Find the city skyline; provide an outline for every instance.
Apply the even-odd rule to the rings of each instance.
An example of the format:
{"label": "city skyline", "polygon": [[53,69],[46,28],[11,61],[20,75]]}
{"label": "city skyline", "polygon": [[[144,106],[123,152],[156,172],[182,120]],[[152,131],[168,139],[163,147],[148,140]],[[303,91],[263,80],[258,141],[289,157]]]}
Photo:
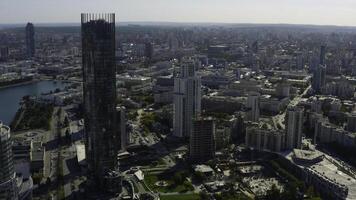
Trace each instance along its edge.
{"label": "city skyline", "polygon": [[94,200],[124,199],[131,200],[216,200],[220,199],[327,200],[356,200],[356,71],[356,24],[352,21],[356,6],[356,0],[268,0],[129,0],[65,0],[59,1],[37,0],[1,0],[0,8],[0,199],[15,200],[63,199]]}
{"label": "city skyline", "polygon": [[[0,2],[0,24],[21,24],[30,21],[36,23],[71,23],[79,21],[79,13],[86,12],[104,13],[109,12],[115,12],[117,15],[117,20],[121,22],[170,22],[193,23],[242,23],[265,24],[302,24],[325,25],[352,26],[356,26],[352,16],[356,9],[356,2],[351,0],[342,0],[337,2],[330,0],[316,0],[310,1],[304,0],[300,1],[290,0],[285,1],[279,0],[272,0],[267,2],[259,0],[245,1],[240,0],[236,1],[229,0],[225,0],[217,2],[212,0],[197,0],[187,3],[176,0],[165,1],[161,0],[155,0],[154,3],[141,0],[126,1],[120,0],[105,0],[99,4],[97,0],[91,0],[87,1],[79,0],[74,3],[72,1],[66,0],[59,2],[49,2],[44,0],[15,2],[8,0],[4,0]],[[21,15],[14,15],[14,13],[21,13]],[[324,13],[334,13],[327,15]]]}

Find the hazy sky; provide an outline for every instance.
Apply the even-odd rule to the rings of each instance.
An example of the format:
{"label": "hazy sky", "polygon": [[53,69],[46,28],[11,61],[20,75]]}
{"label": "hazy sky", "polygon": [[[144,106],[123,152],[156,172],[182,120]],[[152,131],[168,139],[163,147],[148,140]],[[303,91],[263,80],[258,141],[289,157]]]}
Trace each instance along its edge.
{"label": "hazy sky", "polygon": [[282,23],[305,24],[340,25],[345,25],[356,26],[356,0],[0,0],[0,24],[17,23],[24,23],[30,21],[35,23],[46,22],[80,22],[80,12],[115,12],[118,21],[154,21],[177,22],[216,22],[239,23]]}

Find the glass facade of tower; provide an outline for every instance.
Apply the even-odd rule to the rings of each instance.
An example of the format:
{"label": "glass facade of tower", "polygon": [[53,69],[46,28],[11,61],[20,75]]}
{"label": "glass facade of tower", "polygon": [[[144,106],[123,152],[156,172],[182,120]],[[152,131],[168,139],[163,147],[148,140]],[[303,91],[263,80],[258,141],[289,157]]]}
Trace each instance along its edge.
{"label": "glass facade of tower", "polygon": [[100,181],[96,183],[103,187],[104,178],[105,174],[117,167],[117,153],[120,147],[120,137],[116,125],[116,75],[115,52],[115,14],[81,14],[82,46],[83,82],[83,89],[85,114],[86,156],[89,169],[92,173],[95,181]]}
{"label": "glass facade of tower", "polygon": [[26,53],[28,58],[34,57],[35,53],[35,40],[34,38],[35,34],[34,25],[32,23],[28,23],[26,26]]}

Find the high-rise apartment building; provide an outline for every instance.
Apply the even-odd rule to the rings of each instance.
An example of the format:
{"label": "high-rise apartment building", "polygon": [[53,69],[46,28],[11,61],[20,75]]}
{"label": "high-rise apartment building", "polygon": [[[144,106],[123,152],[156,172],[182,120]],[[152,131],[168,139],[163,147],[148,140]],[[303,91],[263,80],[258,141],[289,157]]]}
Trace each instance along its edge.
{"label": "high-rise apartment building", "polygon": [[292,149],[296,148],[300,149],[301,148],[302,140],[303,117],[303,108],[299,107],[288,107],[287,110],[285,119],[286,129],[285,145],[286,149]]}
{"label": "high-rise apartment building", "polygon": [[192,133],[190,137],[189,156],[190,160],[194,163],[204,162],[214,158],[215,152],[215,124],[212,118],[209,118],[205,119],[197,119],[193,121],[193,128]]}
{"label": "high-rise apartment building", "polygon": [[4,47],[0,47],[0,61],[7,61],[9,57],[9,48],[6,46],[2,46]]}
{"label": "high-rise apartment building", "polygon": [[355,112],[348,114],[347,119],[347,123],[346,130],[352,132],[356,132],[356,112]]}
{"label": "high-rise apartment building", "polygon": [[7,126],[3,125],[1,121],[0,122],[0,199],[11,200],[17,200],[18,198],[17,189],[16,178],[16,174],[14,170],[14,165],[12,149],[12,144],[10,136],[10,128]]}
{"label": "high-rise apartment building", "polygon": [[81,14],[81,21],[82,51],[83,77],[83,96],[85,113],[84,118],[85,122],[86,148],[86,157],[89,170],[96,184],[100,188],[105,188],[105,178],[109,173],[112,174],[111,171],[117,169],[117,154],[121,144],[120,139],[119,131],[117,131],[116,108],[116,75],[115,52],[115,14]]}
{"label": "high-rise apartment building", "polygon": [[260,94],[258,93],[252,93],[248,95],[247,102],[247,107],[249,110],[249,120],[253,121],[254,122],[258,122],[260,115]]}
{"label": "high-rise apartment building", "polygon": [[320,49],[319,63],[313,71],[313,75],[312,88],[313,88],[315,92],[320,93],[322,93],[321,92],[325,85],[326,77],[326,66],[325,64],[326,46],[322,45]]}
{"label": "high-rise apartment building", "polygon": [[325,65],[325,60],[326,50],[326,46],[322,45],[320,49],[320,65]]}
{"label": "high-rise apartment building", "polygon": [[28,58],[30,58],[34,57],[35,53],[35,32],[34,25],[32,23],[28,23],[26,26],[26,53]]}
{"label": "high-rise apartment building", "polygon": [[175,78],[174,83],[174,97],[173,101],[174,109],[174,124],[173,122],[174,135],[178,137],[189,137],[192,131],[193,119],[198,116],[201,111],[201,81],[200,77],[196,73],[196,68],[195,63],[193,59],[189,58],[190,59],[184,59],[181,64],[180,69],[179,75]]}
{"label": "high-rise apartment building", "polygon": [[153,58],[154,50],[153,44],[150,42],[146,42],[145,45],[145,56],[147,60],[151,60]]}
{"label": "high-rise apartment building", "polygon": [[314,70],[313,74],[312,87],[313,88],[315,92],[320,93],[324,87],[325,86],[326,76],[326,66],[324,65],[320,65]]}

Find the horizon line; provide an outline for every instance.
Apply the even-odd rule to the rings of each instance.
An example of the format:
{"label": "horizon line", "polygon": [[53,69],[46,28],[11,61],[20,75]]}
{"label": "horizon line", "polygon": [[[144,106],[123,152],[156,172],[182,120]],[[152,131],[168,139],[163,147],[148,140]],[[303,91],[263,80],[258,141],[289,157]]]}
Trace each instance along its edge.
{"label": "horizon line", "polygon": [[[344,25],[322,24],[315,24],[293,23],[265,23],[243,22],[235,22],[237,23],[229,22],[187,22],[179,21],[181,22],[165,21],[119,21],[114,24],[140,25],[160,25],[164,24],[169,25],[169,24],[174,25],[211,25],[209,26],[216,25],[255,25],[276,26],[284,26],[288,25],[293,26],[304,26],[325,27],[330,27],[351,28],[356,28],[356,25]],[[81,22],[34,22],[28,21],[35,25],[37,24],[41,26],[42,25],[55,25],[53,26],[59,25],[58,27],[61,25],[65,25],[65,24],[73,26],[80,26]],[[18,22],[14,23],[0,23],[0,26],[18,26],[27,24],[29,22]]]}

